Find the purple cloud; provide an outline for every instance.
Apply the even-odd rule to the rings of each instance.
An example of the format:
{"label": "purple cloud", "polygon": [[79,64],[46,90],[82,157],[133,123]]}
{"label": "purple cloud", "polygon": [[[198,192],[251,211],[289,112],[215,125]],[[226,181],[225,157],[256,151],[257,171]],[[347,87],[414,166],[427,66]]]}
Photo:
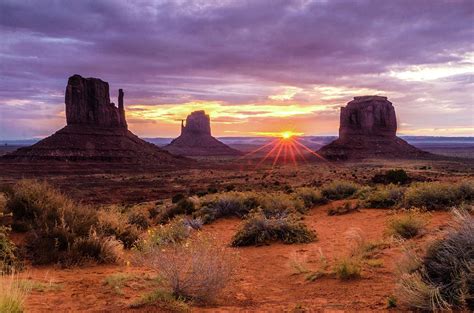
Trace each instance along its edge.
{"label": "purple cloud", "polygon": [[[73,74],[98,77],[110,82],[112,89],[125,88],[127,104],[157,105],[185,103],[191,101],[221,101],[229,105],[248,103],[263,103],[282,86],[295,86],[307,92],[294,96],[302,105],[326,102],[310,94],[321,85],[353,88],[368,88],[382,90],[392,95],[399,112],[411,124],[421,117],[420,109],[434,115],[424,127],[437,127],[454,124],[461,127],[472,127],[473,99],[472,72],[448,76],[430,82],[402,80],[389,74],[396,69],[402,70],[415,66],[446,66],[465,63],[466,55],[472,52],[474,33],[474,2],[464,1],[322,1],[296,0],[222,1],[86,1],[67,2],[49,1],[4,1],[0,2],[0,30],[2,42],[0,49],[0,122],[0,138],[26,135],[21,130],[26,122],[12,123],[12,119],[35,121],[35,117],[55,119],[63,108],[62,99],[67,77]],[[19,100],[28,102],[17,106],[10,103]],[[40,135],[36,129],[25,136]],[[45,122],[43,133],[52,130]],[[446,123],[446,114],[452,117],[452,123]],[[342,98],[337,101],[341,104],[351,99]],[[336,115],[334,132],[338,129]]]}

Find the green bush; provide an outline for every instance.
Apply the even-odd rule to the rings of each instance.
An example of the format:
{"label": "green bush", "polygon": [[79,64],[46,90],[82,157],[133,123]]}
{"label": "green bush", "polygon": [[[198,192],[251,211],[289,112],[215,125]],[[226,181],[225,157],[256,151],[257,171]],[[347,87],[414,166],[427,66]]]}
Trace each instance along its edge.
{"label": "green bush", "polygon": [[322,195],[328,199],[335,200],[344,199],[352,196],[358,191],[359,187],[358,185],[352,182],[346,181],[334,181],[329,184],[322,189]]}
{"label": "green bush", "polygon": [[154,228],[148,230],[147,236],[144,239],[137,243],[137,248],[143,251],[152,248],[156,246],[161,246],[171,244],[178,244],[182,242],[188,238],[193,227],[188,226],[184,219],[180,217],[176,217],[167,224],[165,225],[160,225]]}
{"label": "green bush", "polygon": [[184,194],[180,193],[176,194],[171,198],[173,199],[171,199],[173,204],[177,203],[182,200],[187,198]]}
{"label": "green bush", "polygon": [[474,228],[474,218],[467,212],[455,211],[457,222],[448,232],[445,237],[431,244],[426,253],[421,259],[421,264],[413,270],[402,273],[397,289],[398,297],[402,303],[414,308],[433,311],[443,310],[466,311],[474,311]]}
{"label": "green bush", "polygon": [[421,213],[417,211],[411,211],[409,212],[395,215],[388,220],[388,230],[389,234],[396,236],[401,238],[408,239],[412,238],[418,235],[425,229],[427,222],[425,216]]}
{"label": "green bush", "polygon": [[194,216],[202,219],[204,223],[208,223],[222,217],[229,217],[233,216],[243,218],[248,214],[258,208],[268,217],[273,216],[283,216],[298,212],[305,212],[305,203],[301,198],[279,192],[275,193],[236,192],[229,192],[227,193],[213,195],[203,198],[199,209],[195,212]]}
{"label": "green bush", "polygon": [[[33,264],[44,264],[58,262],[64,265],[74,264],[78,260],[86,259],[91,260],[91,255],[87,254],[81,257],[79,248],[78,244],[91,239],[91,233],[95,230],[100,230],[98,212],[90,207],[79,205],[74,202],[48,184],[34,180],[21,180],[14,185],[7,201],[7,210],[13,213],[13,221],[23,223],[29,231],[26,242],[27,253],[32,257]],[[99,242],[105,241],[109,242],[109,238],[100,232],[95,235]],[[113,257],[105,257],[101,254],[96,261],[101,262],[114,259]]]}
{"label": "green bush", "polygon": [[391,185],[378,187],[378,188],[367,194],[366,198],[364,202],[364,206],[371,208],[389,208],[394,207],[400,205],[403,201],[404,193],[405,189],[396,185],[390,184]]}
{"label": "green bush", "polygon": [[[7,274],[18,270],[21,266],[18,256],[17,249],[16,245],[8,238],[8,231],[9,229],[3,226],[0,226],[0,275]],[[2,213],[0,211],[0,219]]]}
{"label": "green bush", "polygon": [[149,214],[148,212],[140,211],[133,211],[135,212],[130,212],[128,216],[128,222],[129,224],[134,225],[140,229],[146,229],[151,226],[151,222],[149,218]]}
{"label": "green bush", "polygon": [[232,246],[239,246],[260,245],[267,244],[274,241],[281,241],[288,244],[297,243],[307,243],[316,240],[316,234],[307,228],[306,225],[301,222],[292,215],[281,217],[268,217],[261,212],[255,212],[244,221],[242,226],[234,236],[232,242]]}
{"label": "green bush", "polygon": [[303,201],[305,209],[306,208],[310,208],[316,205],[327,203],[327,199],[322,195],[321,191],[313,188],[305,187],[304,188],[300,188],[295,191],[295,195],[296,199],[299,199]]}
{"label": "green bush", "polygon": [[339,279],[344,280],[350,280],[360,278],[361,274],[361,264],[357,260],[348,258],[345,258],[340,260],[335,264],[334,268],[334,272]]}
{"label": "green bush", "polygon": [[125,248],[132,248],[139,238],[140,232],[136,226],[128,224],[127,219],[125,215],[119,212],[111,210],[102,210],[98,212],[98,224],[97,228],[98,232],[106,236],[113,236],[117,239],[122,242]]}
{"label": "green bush", "polygon": [[464,181],[466,182],[454,183],[428,182],[415,184],[406,189],[405,196],[405,205],[409,207],[417,207],[431,209],[435,210],[440,209],[445,209],[459,205],[465,201],[471,201],[474,196],[474,181]]}
{"label": "green bush", "polygon": [[161,213],[159,217],[160,223],[164,223],[172,219],[176,216],[181,215],[186,215],[191,214],[195,211],[196,207],[196,206],[193,200],[189,198],[183,198],[170,207],[165,207]]}
{"label": "green bush", "polygon": [[401,169],[391,169],[382,174],[377,174],[372,178],[372,182],[374,183],[389,184],[405,184],[409,183],[411,179],[408,175],[405,170]]}

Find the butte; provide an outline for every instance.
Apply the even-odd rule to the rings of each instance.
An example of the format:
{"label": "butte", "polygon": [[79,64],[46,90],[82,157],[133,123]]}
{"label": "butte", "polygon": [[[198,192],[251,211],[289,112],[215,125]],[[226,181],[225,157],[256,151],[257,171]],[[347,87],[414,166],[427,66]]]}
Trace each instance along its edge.
{"label": "butte", "polygon": [[427,158],[432,154],[421,150],[409,144],[402,139],[396,136],[397,126],[397,121],[394,107],[387,97],[377,96],[360,96],[349,102],[346,107],[341,107],[340,118],[339,138],[320,149],[318,153],[327,159],[332,160],[342,160],[376,158],[397,158],[406,159]]}
{"label": "butte", "polygon": [[210,117],[202,110],[192,112],[186,119],[186,125],[184,125],[184,121],[181,122],[181,132],[180,136],[176,138],[168,145],[163,148],[176,155],[189,156],[233,156],[240,155],[241,152],[230,147],[221,142],[211,135]]}
{"label": "butte", "polygon": [[28,147],[21,148],[2,157],[7,160],[24,161],[46,161],[50,160],[67,161],[112,162],[130,163],[169,164],[184,162],[183,158],[176,157],[152,144],[144,141],[129,131],[126,120],[123,100],[124,96],[123,90],[119,88],[118,101],[118,108],[110,101],[109,84],[97,78],[84,78],[79,75],[73,75],[68,80],[65,97],[65,109],[67,125],[52,135]]}

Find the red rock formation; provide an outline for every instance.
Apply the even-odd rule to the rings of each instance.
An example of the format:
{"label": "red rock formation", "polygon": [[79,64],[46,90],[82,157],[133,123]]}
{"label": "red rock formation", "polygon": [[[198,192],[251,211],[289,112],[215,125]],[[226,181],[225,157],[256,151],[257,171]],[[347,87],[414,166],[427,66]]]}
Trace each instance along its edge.
{"label": "red rock formation", "polygon": [[210,118],[205,112],[205,111],[193,111],[186,119],[186,126],[182,120],[181,127],[181,135],[164,148],[165,149],[174,154],[188,156],[214,156],[235,155],[239,155],[240,152],[231,148],[218,140],[211,135]]}
{"label": "red rock formation", "polygon": [[119,108],[115,107],[114,103],[110,103],[109,91],[109,87],[108,83],[96,78],[84,78],[79,75],[74,75],[69,78],[65,97],[67,125],[91,125],[107,127],[127,128],[123,107],[123,91],[119,93]]}
{"label": "red rock formation", "polygon": [[397,126],[397,121],[394,107],[387,97],[375,96],[364,96],[360,97],[356,97],[345,106],[341,108],[340,119],[339,138],[331,143],[321,148],[318,152],[327,159],[338,160],[372,158],[410,158],[427,157],[429,154],[410,145],[405,141],[396,136]]}
{"label": "red rock formation", "polygon": [[123,90],[119,88],[118,107],[110,102],[108,83],[96,78],[84,78],[78,75],[74,75],[69,78],[65,97],[67,126],[48,137],[29,147],[22,148],[3,157],[7,159],[30,161],[35,160],[99,161],[137,163],[170,164],[183,162],[182,158],[178,158],[150,143],[143,141],[127,129],[123,99],[124,95]]}

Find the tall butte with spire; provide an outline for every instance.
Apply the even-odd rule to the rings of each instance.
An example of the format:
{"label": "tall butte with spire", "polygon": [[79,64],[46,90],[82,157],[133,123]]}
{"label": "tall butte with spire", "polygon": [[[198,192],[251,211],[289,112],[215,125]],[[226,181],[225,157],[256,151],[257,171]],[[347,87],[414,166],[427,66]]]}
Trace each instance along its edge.
{"label": "tall butte with spire", "polygon": [[242,153],[226,145],[215,138],[211,134],[210,117],[202,110],[191,112],[191,114],[186,117],[186,124],[181,120],[181,134],[168,145],[163,148],[174,154],[186,156],[226,156],[239,155]]}
{"label": "tall butte with spire", "polygon": [[363,159],[370,158],[418,158],[427,157],[431,155],[427,152],[421,150],[409,144],[402,139],[396,136],[397,128],[397,120],[394,107],[387,97],[379,96],[360,96],[349,102],[346,106],[341,108],[340,117],[339,138],[327,145],[323,147],[318,151],[323,157],[333,160]]}
{"label": "tall butte with spire", "polygon": [[171,164],[177,162],[183,162],[182,158],[178,158],[150,143],[144,141],[128,130],[125,114],[124,103],[124,92],[120,88],[118,92],[118,108],[110,101],[109,84],[97,78],[84,78],[79,75],[72,75],[68,80],[65,95],[66,126],[50,136],[29,147],[21,148],[3,157],[12,160],[23,161],[56,160],[63,161],[90,161],[159,164]]}

